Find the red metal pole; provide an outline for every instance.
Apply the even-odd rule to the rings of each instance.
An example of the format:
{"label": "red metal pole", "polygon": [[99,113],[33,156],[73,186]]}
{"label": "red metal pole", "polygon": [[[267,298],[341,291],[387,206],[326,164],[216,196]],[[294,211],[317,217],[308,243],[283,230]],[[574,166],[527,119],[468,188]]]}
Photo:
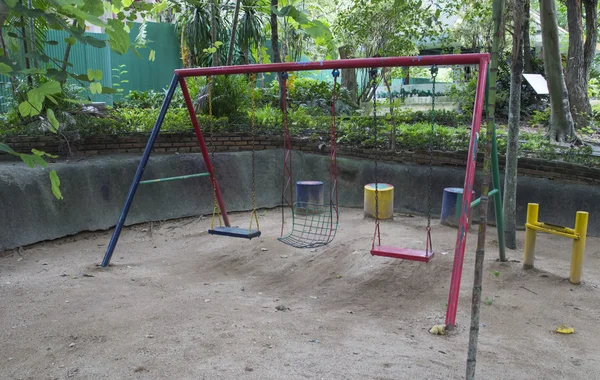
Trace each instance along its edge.
{"label": "red metal pole", "polygon": [[210,180],[214,187],[218,204],[220,209],[224,224],[228,227],[230,227],[229,219],[218,183],[214,174],[214,168],[211,161],[200,126],[199,125],[193,105],[186,83],[185,78],[179,76],[179,80],[185,102],[189,112],[191,120],[207,169],[210,175]]}
{"label": "red metal pole", "polygon": [[456,317],[465,249],[469,221],[471,210],[472,193],[475,175],[477,158],[477,149],[483,109],[489,56],[479,60],[479,76],[477,86],[474,108],[470,141],[465,179],[464,183],[462,204],[453,265],[448,301],[445,324],[447,329],[452,329],[456,323]]}
{"label": "red metal pole", "polygon": [[181,77],[198,76],[223,75],[253,73],[307,71],[314,70],[341,69],[383,67],[416,66],[427,66],[435,64],[439,66],[448,65],[456,65],[479,64],[482,59],[489,61],[490,56],[487,52],[482,54],[464,54],[429,56],[399,57],[367,58],[334,60],[311,62],[291,62],[280,63],[227,66],[200,68],[175,69],[175,73]]}
{"label": "red metal pole", "polygon": [[[287,203],[293,213],[293,206],[294,202],[293,197],[293,179],[292,168],[293,170],[292,159],[291,137],[288,126],[287,99],[287,82],[288,76],[285,72],[282,76],[283,85],[282,90],[282,97],[283,101],[282,106],[283,130],[284,138],[284,164],[283,173],[282,196],[282,214],[281,237],[284,235],[285,217],[285,208]],[[286,198],[286,191],[289,187],[289,199]]]}

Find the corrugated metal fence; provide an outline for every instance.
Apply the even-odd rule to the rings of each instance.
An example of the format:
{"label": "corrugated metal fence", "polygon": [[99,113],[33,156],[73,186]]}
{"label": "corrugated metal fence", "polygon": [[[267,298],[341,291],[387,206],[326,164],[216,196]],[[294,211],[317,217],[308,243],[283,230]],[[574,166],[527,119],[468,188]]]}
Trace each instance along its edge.
{"label": "corrugated metal fence", "polygon": [[[101,83],[104,87],[124,88],[123,93],[112,95],[92,95],[88,88],[86,95],[93,101],[107,102],[112,105],[113,100],[134,90],[144,91],[149,90],[160,91],[168,85],[173,75],[173,70],[182,67],[180,56],[178,38],[173,25],[161,23],[148,23],[147,30],[148,48],[139,49],[140,58],[131,50],[124,55],[113,53],[108,46],[101,49],[78,43],[73,46],[71,50],[69,60],[73,64],[69,71],[78,74],[87,74],[87,69],[102,70],[103,76]],[[58,45],[46,45],[46,52],[49,56],[59,60],[63,59],[66,47],[65,38],[69,36],[63,31],[49,31],[47,39],[57,41]],[[5,76],[0,76],[0,112],[6,112],[12,98],[9,78]],[[139,24],[135,24],[130,34],[132,41],[138,33]],[[86,33],[100,39],[107,39],[106,34],[94,33]],[[154,62],[149,60],[150,47],[156,51]],[[82,82],[82,86],[88,87],[90,83]],[[128,71],[122,75],[116,75],[122,71]],[[78,83],[74,80],[70,79],[69,83]],[[116,82],[119,86],[113,87]]]}

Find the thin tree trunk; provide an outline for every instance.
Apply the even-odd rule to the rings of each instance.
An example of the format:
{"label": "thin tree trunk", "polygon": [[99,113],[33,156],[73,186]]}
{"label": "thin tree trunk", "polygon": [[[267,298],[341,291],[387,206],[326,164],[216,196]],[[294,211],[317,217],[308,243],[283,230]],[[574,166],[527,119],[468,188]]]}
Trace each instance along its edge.
{"label": "thin tree trunk", "polygon": [[513,249],[517,249],[516,238],[516,204],[517,182],[518,150],[518,145],[520,122],[522,73],[523,67],[523,52],[522,39],[517,37],[522,37],[523,17],[523,0],[514,0],[514,9],[513,13],[514,21],[514,30],[511,63],[511,77],[508,122],[508,132],[505,175],[503,212],[505,224],[505,241],[506,247]]}
{"label": "thin tree trunk", "polygon": [[584,61],[585,83],[588,85],[591,66],[593,62],[596,50],[598,22],[598,15],[597,11],[598,5],[598,0],[583,0],[584,10],[585,8],[586,36],[584,46]]}
{"label": "thin tree trunk", "polygon": [[499,43],[504,33],[504,28],[502,28],[502,12],[504,8],[504,0],[494,0],[492,7],[492,15],[494,22],[494,31],[491,55],[490,75],[488,79],[490,85],[488,95],[488,105],[486,110],[487,122],[486,134],[487,136],[487,141],[485,150],[480,207],[480,218],[474,275],[471,310],[471,318],[468,349],[468,355],[466,369],[466,380],[475,380],[476,368],[477,349],[480,321],[480,314],[484,263],[487,220],[489,181],[491,166],[492,139],[495,120],[496,82],[497,76]]}
{"label": "thin tree trunk", "polygon": [[574,125],[569,104],[569,98],[565,82],[563,73],[559,47],[559,41],[556,6],[555,0],[539,0],[542,35],[542,43],[544,51],[544,65],[546,77],[548,85],[551,108],[551,119],[549,137],[551,141],[555,141],[562,142],[566,139],[572,137],[574,133]]}
{"label": "thin tree trunk", "polygon": [[527,73],[533,73],[533,66],[531,52],[531,45],[529,29],[530,27],[530,4],[531,0],[525,0],[524,8],[523,39],[523,53],[524,71]]}
{"label": "thin tree trunk", "polygon": [[[349,91],[352,101],[356,104],[358,104],[358,86],[355,69],[341,69],[341,87],[345,88]],[[341,59],[346,59],[350,57],[351,49],[348,47],[343,46],[338,49]]]}
{"label": "thin tree trunk", "polygon": [[569,37],[568,56],[566,74],[566,80],[568,91],[570,108],[575,126],[580,128],[588,125],[591,117],[591,108],[587,92],[587,87],[588,83],[585,72],[584,55],[583,26],[582,4],[581,0],[570,0],[566,2]]}
{"label": "thin tree trunk", "polygon": [[[217,11],[217,2],[220,0],[214,0],[212,1],[211,2],[211,40],[213,47],[217,39],[216,13]],[[219,54],[218,49],[213,53],[212,62],[212,66],[219,66],[220,62],[219,61]]]}
{"label": "thin tree trunk", "polygon": [[[65,52],[62,65],[61,70],[65,79],[60,82],[61,86],[61,88],[65,84],[67,79],[66,77],[66,73],[68,65],[68,61],[70,56],[70,53],[72,46],[71,44],[67,44],[66,49],[65,47]],[[77,22],[78,21],[74,20],[72,22],[72,27],[76,26]]]}
{"label": "thin tree trunk", "polygon": [[[5,41],[3,33],[4,29],[4,25],[7,18],[10,10],[8,6],[4,1],[0,1],[0,41],[2,45],[3,52],[5,57],[9,59],[9,53]],[[16,93],[17,87],[15,81],[15,77],[12,75],[9,76],[10,80],[12,89],[13,99],[16,99]]]}
{"label": "thin tree trunk", "polygon": [[[281,63],[281,56],[279,50],[278,25],[278,19],[275,13],[271,12],[270,16],[271,30],[271,40],[273,56],[273,63]],[[279,88],[280,98],[279,104],[281,109],[283,110],[283,106],[286,99],[284,99],[284,86],[283,82],[282,73],[278,73]],[[271,0],[271,6],[277,9],[278,7],[278,0]]]}
{"label": "thin tree trunk", "polygon": [[241,0],[237,0],[235,8],[233,21],[229,48],[226,64],[229,67],[232,63],[233,55],[235,44],[237,28],[238,24],[240,4],[241,4]]}

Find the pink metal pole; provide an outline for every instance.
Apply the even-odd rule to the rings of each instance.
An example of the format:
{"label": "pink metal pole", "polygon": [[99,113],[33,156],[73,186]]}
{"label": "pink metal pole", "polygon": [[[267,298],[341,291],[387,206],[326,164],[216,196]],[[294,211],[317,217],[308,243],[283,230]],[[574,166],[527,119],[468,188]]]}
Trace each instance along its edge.
{"label": "pink metal pole", "polygon": [[207,170],[209,173],[211,182],[214,187],[218,204],[222,215],[224,224],[228,227],[230,227],[229,219],[218,183],[214,174],[214,168],[208,151],[205,142],[193,105],[186,83],[185,78],[179,76],[179,80],[185,102],[189,112],[191,120],[206,166]]}
{"label": "pink metal pole", "polygon": [[227,66],[200,68],[175,69],[175,73],[181,77],[198,76],[221,75],[253,73],[307,71],[314,70],[341,69],[383,67],[416,66],[427,66],[435,64],[439,66],[446,65],[456,65],[479,64],[482,59],[489,60],[489,54],[485,53],[481,54],[463,54],[431,56],[399,57],[367,58],[334,60],[311,62],[291,62],[280,63]]}
{"label": "pink metal pole", "polygon": [[489,56],[480,58],[479,65],[479,76],[478,80],[475,100],[471,133],[466,172],[463,191],[461,214],[457,236],[453,266],[446,315],[446,328],[451,329],[455,326],[460,287],[466,241],[468,230],[469,219],[471,212],[472,191],[475,177],[477,157],[477,149],[483,109],[488,66],[489,64]]}

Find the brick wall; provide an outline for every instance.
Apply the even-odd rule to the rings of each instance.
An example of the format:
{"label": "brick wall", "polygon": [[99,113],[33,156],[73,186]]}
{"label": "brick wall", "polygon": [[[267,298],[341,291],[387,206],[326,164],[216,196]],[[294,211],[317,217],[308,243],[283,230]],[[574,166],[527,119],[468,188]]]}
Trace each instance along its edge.
{"label": "brick wall", "polygon": [[[64,140],[54,136],[26,137],[13,137],[3,141],[18,152],[29,152],[33,149],[43,150],[48,153],[63,156],[69,156],[69,152],[76,156],[112,155],[120,153],[143,153],[148,138],[148,134],[134,134],[125,136],[110,136],[88,137],[67,144]],[[531,158],[519,158],[519,175],[547,178],[568,182],[600,184],[600,169],[574,164]],[[372,160],[377,157],[381,161],[405,163],[429,164],[429,155],[427,151],[405,152],[378,151],[342,145],[338,149],[338,155]],[[183,153],[200,152],[196,137],[193,133],[159,134],[153,152],[162,154],[179,152]],[[252,137],[245,134],[220,134],[206,140],[210,150],[212,145],[217,152],[228,151],[248,151],[252,149]],[[433,166],[465,166],[468,152],[443,152],[435,151],[433,155]],[[319,142],[295,138],[291,140],[293,149],[301,151],[325,154],[329,152],[328,147]],[[258,150],[283,148],[283,138],[278,136],[254,136],[254,148]],[[502,172],[505,162],[505,158],[501,156],[498,161]],[[482,168],[483,154],[478,154],[478,166]]]}

